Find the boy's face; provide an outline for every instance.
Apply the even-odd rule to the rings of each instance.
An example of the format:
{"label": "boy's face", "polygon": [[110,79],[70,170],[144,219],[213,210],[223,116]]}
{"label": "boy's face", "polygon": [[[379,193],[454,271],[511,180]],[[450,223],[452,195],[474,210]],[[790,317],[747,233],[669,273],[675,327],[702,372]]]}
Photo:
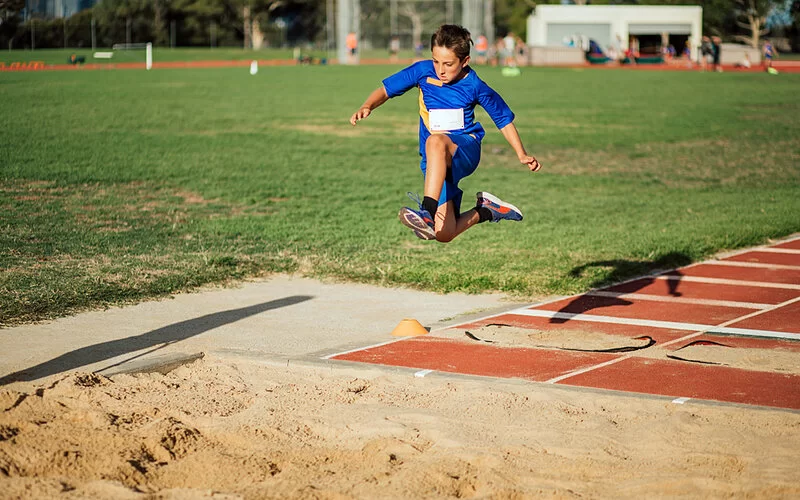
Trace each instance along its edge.
{"label": "boy's face", "polygon": [[461,61],[453,51],[447,48],[439,46],[432,47],[432,58],[437,76],[443,83],[451,83],[457,80],[460,76],[464,68],[469,62],[471,56],[467,56]]}

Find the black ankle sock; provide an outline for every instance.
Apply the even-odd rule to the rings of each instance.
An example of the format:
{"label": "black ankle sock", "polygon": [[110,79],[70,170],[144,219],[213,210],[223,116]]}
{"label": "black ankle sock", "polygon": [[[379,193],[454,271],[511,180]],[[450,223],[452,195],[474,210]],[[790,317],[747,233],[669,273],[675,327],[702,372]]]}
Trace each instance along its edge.
{"label": "black ankle sock", "polygon": [[493,218],[492,212],[487,208],[482,206],[476,206],[475,209],[479,216],[479,223],[485,222],[487,221],[491,221]]}
{"label": "black ankle sock", "polygon": [[432,217],[434,217],[438,208],[438,201],[430,197],[425,196],[422,202],[422,207],[427,210]]}

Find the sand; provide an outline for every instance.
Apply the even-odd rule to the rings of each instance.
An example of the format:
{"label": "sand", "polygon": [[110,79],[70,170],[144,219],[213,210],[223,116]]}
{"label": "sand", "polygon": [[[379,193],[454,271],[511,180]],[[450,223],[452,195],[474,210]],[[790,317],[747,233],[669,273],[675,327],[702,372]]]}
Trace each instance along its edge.
{"label": "sand", "polygon": [[523,381],[434,375],[416,379],[410,372],[342,364],[277,366],[243,359],[210,356],[164,374],[102,376],[80,372],[53,376],[42,382],[0,387],[0,498],[400,498],[449,497],[485,498],[572,497],[703,497],[742,496],[797,499],[800,495],[800,412],[697,402],[677,405],[668,399],[556,387]]}

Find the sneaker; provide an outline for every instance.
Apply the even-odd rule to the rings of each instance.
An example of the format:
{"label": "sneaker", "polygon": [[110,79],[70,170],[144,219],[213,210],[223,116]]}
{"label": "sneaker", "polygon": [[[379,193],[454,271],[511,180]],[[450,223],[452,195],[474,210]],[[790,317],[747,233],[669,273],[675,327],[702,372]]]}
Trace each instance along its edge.
{"label": "sneaker", "polygon": [[416,210],[406,207],[400,210],[398,217],[403,224],[412,229],[417,237],[424,240],[430,240],[435,239],[434,220],[430,213],[423,208],[420,198],[416,193],[407,192],[407,196],[417,205],[418,209]]}
{"label": "sneaker", "polygon": [[427,210],[422,209],[416,210],[407,207],[403,207],[398,214],[401,223],[413,230],[416,236],[424,240],[432,240],[436,238],[435,233],[433,219],[430,215]]}
{"label": "sneaker", "polygon": [[477,192],[477,206],[489,209],[492,213],[493,218],[491,222],[498,222],[501,220],[521,221],[524,217],[518,208],[511,204],[503,201],[488,192]]}

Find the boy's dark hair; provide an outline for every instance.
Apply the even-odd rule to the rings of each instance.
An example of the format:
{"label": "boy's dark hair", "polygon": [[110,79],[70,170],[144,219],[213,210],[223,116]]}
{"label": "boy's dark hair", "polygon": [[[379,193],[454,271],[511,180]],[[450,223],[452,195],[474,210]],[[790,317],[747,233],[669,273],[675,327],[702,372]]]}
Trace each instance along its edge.
{"label": "boy's dark hair", "polygon": [[472,41],[470,32],[462,26],[445,24],[440,26],[438,30],[432,35],[431,42],[431,50],[435,47],[443,47],[453,51],[456,56],[461,60],[465,59],[470,53],[470,45]]}

